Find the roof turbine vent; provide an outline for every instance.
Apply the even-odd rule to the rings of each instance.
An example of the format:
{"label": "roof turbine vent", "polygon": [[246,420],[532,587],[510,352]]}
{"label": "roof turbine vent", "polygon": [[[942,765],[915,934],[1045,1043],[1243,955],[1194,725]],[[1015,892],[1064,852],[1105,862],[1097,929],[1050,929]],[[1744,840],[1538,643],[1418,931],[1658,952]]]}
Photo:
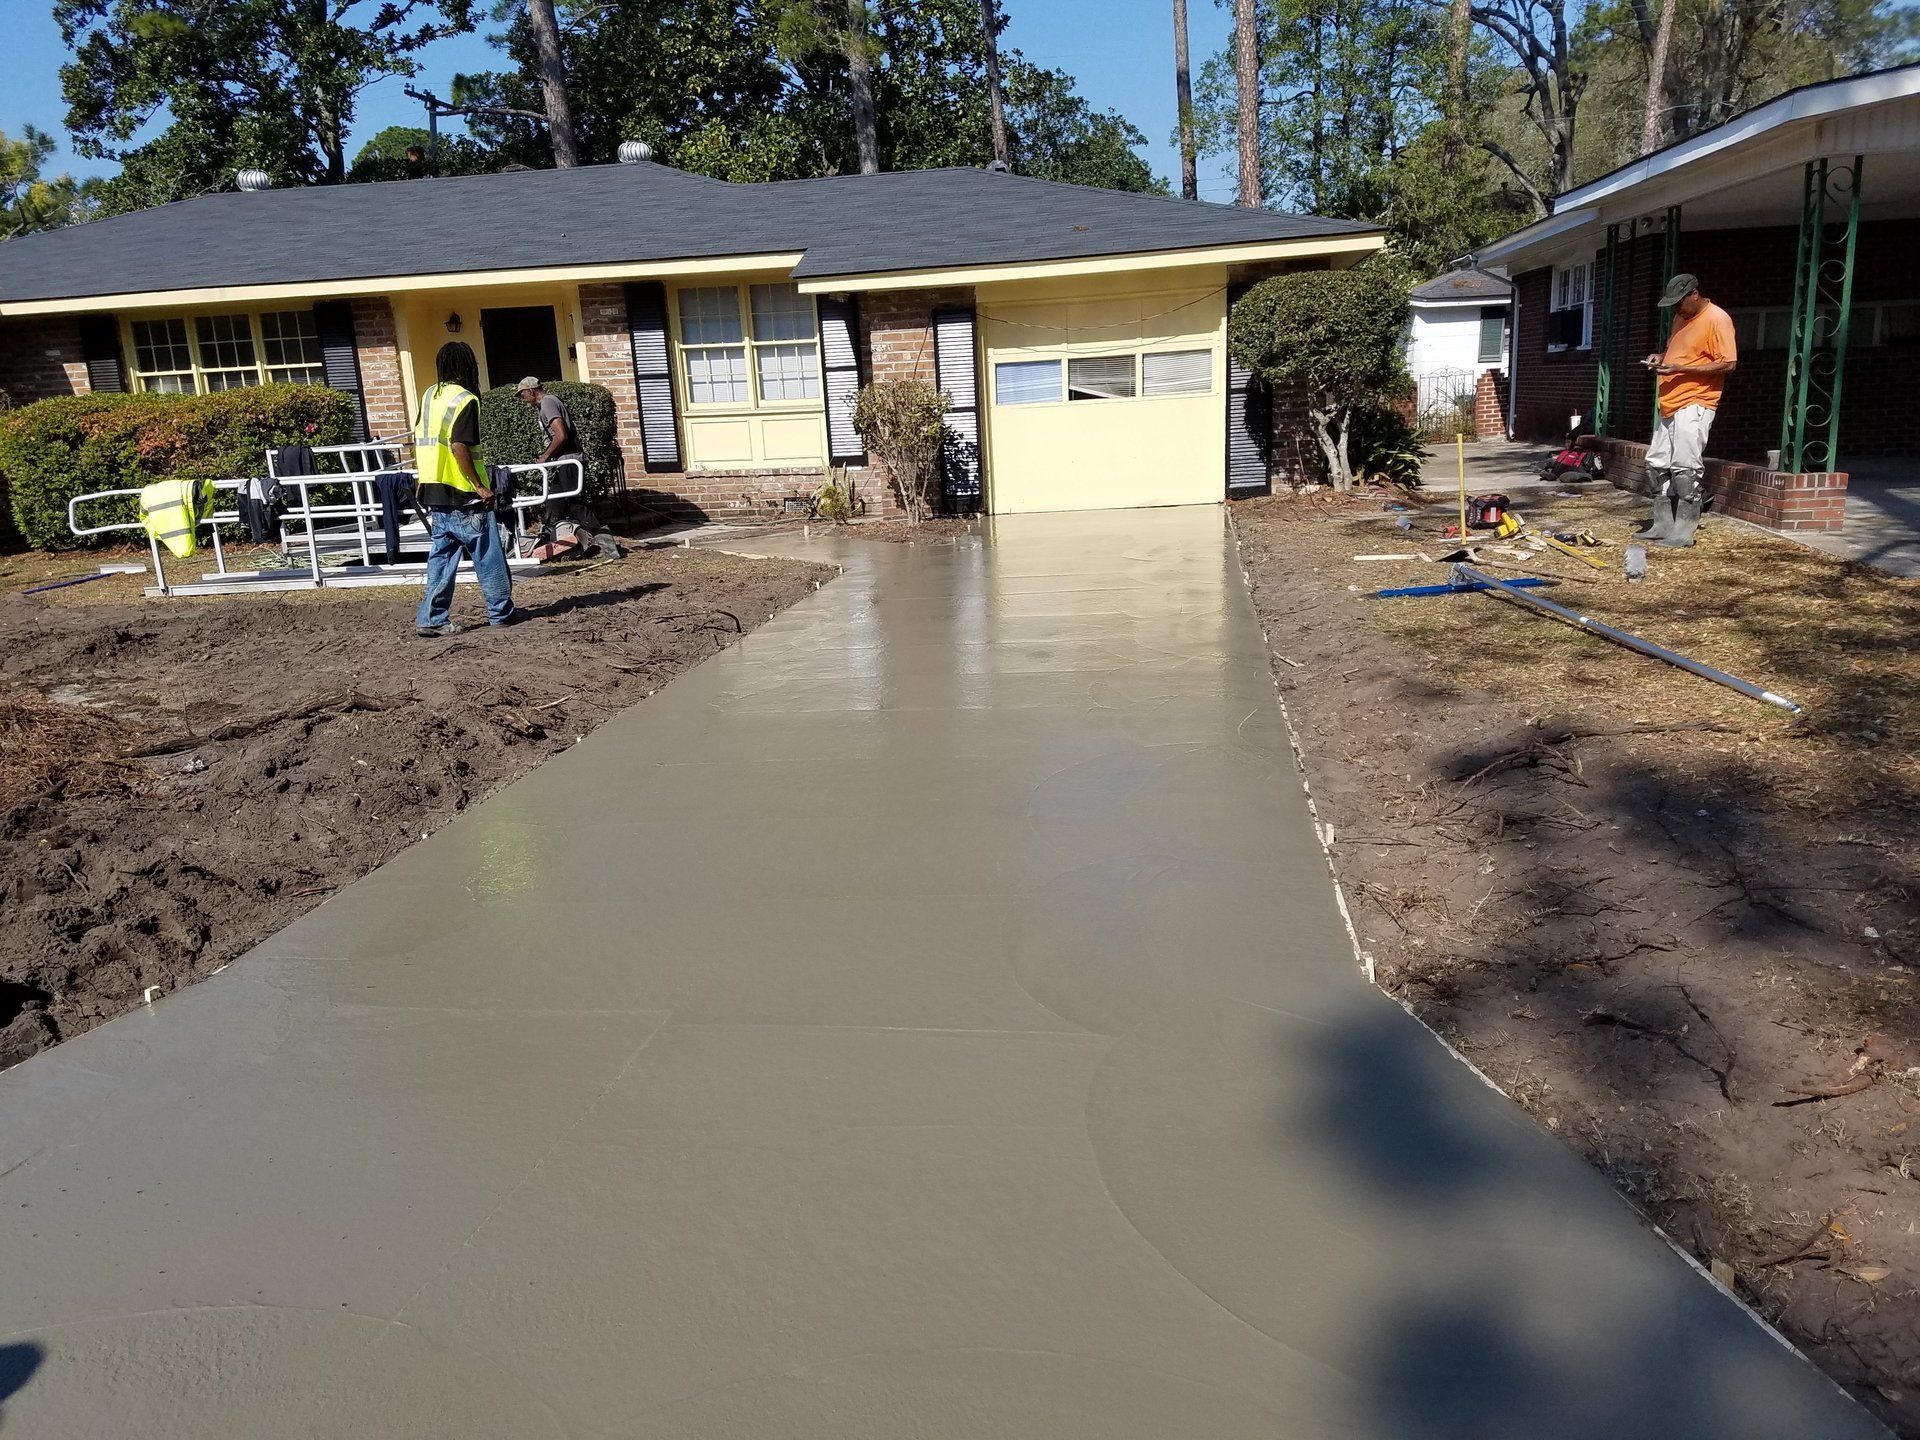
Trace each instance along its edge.
{"label": "roof turbine vent", "polygon": [[631,139],[623,141],[618,147],[617,156],[620,163],[629,164],[645,162],[652,159],[653,153],[651,146],[642,140]]}
{"label": "roof turbine vent", "polygon": [[237,189],[243,192],[253,192],[264,191],[272,188],[271,178],[266,171],[256,168],[246,168],[239,171],[236,176]]}
{"label": "roof turbine vent", "polygon": [[984,167],[990,172],[997,173],[1010,173],[1010,168],[1007,163],[996,158]]}

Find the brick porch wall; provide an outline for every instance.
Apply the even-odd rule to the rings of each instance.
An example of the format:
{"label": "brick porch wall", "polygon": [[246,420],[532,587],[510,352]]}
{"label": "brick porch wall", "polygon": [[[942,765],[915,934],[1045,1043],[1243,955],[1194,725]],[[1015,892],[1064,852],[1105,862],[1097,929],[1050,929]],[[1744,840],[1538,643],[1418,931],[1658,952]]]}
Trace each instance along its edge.
{"label": "brick porch wall", "polygon": [[1489,368],[1483,371],[1476,382],[1474,411],[1474,428],[1476,439],[1504,438],[1506,434],[1507,385],[1505,376],[1497,370]]}
{"label": "brick porch wall", "polygon": [[389,438],[408,435],[412,424],[402,381],[393,308],[386,297],[368,297],[351,300],[355,341],[370,437]]}
{"label": "brick porch wall", "polygon": [[0,387],[16,406],[61,395],[89,394],[91,389],[83,356],[77,319],[63,316],[0,321]]}
{"label": "brick porch wall", "polygon": [[[1707,458],[1703,480],[1713,499],[1713,511],[1777,530],[1802,533],[1839,531],[1844,522],[1848,474],[1841,472],[1795,473],[1772,471],[1764,466]],[[1651,494],[1651,485],[1644,462],[1647,446],[1630,440],[1582,436],[1581,445],[1597,450],[1603,456],[1605,477],[1617,487],[1641,494]]]}

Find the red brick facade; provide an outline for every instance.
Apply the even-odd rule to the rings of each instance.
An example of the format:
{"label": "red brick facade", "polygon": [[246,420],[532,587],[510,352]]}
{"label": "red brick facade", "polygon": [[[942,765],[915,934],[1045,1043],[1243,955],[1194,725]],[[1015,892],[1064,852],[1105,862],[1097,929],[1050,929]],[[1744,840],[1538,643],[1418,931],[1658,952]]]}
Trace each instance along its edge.
{"label": "red brick facade", "polygon": [[[1838,531],[1844,522],[1848,476],[1844,473],[1789,473],[1769,470],[1764,466],[1709,459],[1704,468],[1704,484],[1713,498],[1712,511],[1779,530],[1806,532]],[[1582,443],[1602,453],[1605,477],[1618,487],[1645,494],[1652,490],[1644,462],[1647,446],[1635,441],[1587,436]]]}
{"label": "red brick facade", "polygon": [[[1592,351],[1547,352],[1545,343],[1551,270],[1543,268],[1518,275],[1519,317],[1516,433],[1522,438],[1539,441],[1563,439],[1572,412],[1592,419],[1596,364]],[[1910,401],[1910,375],[1920,359],[1920,342],[1910,340],[1880,345],[1855,335],[1846,357],[1840,431],[1843,455],[1920,455],[1920,409]],[[1790,307],[1798,232],[1788,226],[1758,229],[1681,232],[1678,268],[1700,275],[1705,295],[1730,310]],[[1654,380],[1636,361],[1658,347],[1655,304],[1661,284],[1662,239],[1655,234],[1624,248],[1616,303],[1625,310],[1624,363],[1615,366],[1610,431],[1615,436],[1639,442],[1650,438]],[[1748,464],[1763,464],[1767,450],[1778,447],[1787,359],[1783,350],[1748,351],[1729,380],[1710,440],[1710,453]],[[1861,226],[1854,270],[1854,304],[1920,300],[1912,257],[1920,247],[1920,221],[1866,221]],[[1604,287],[1603,272],[1595,280],[1596,293]],[[1595,270],[1604,272],[1603,251]]]}
{"label": "red brick facade", "polygon": [[1481,373],[1476,383],[1474,409],[1474,431],[1476,439],[1503,438],[1506,434],[1507,380],[1500,371],[1489,368]]}
{"label": "red brick facade", "polygon": [[402,380],[393,312],[386,297],[357,298],[351,302],[357,356],[369,434],[373,438],[393,438],[409,434],[412,423]]}
{"label": "red brick facade", "polygon": [[0,320],[0,389],[16,406],[56,396],[91,393],[81,345],[78,321],[71,316]]}

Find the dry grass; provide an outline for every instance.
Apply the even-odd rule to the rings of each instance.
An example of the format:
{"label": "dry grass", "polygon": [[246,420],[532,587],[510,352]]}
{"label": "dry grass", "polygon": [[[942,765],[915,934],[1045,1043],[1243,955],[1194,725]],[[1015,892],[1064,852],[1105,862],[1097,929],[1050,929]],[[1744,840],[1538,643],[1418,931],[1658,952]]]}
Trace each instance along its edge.
{"label": "dry grass", "polygon": [[[1460,691],[1498,689],[1542,718],[1658,722],[1716,719],[1738,726],[1740,734],[1691,737],[1684,743],[1746,752],[1776,771],[1781,802],[1835,816],[1860,806],[1920,809],[1920,580],[1901,580],[1735,523],[1709,519],[1691,551],[1650,550],[1648,578],[1630,585],[1619,568],[1624,546],[1641,517],[1643,501],[1609,491],[1589,497],[1522,499],[1523,514],[1555,528],[1585,528],[1609,544],[1590,553],[1610,561],[1605,573],[1557,555],[1483,567],[1499,575],[1533,573],[1554,578],[1550,599],[1795,699],[1806,711],[1798,719],[1496,597],[1474,595],[1378,602],[1366,613],[1395,643],[1420,656],[1430,677]],[[1442,567],[1410,563],[1354,563],[1353,554],[1422,550],[1438,556],[1449,506],[1429,506],[1403,534],[1375,503],[1370,513],[1314,527],[1313,542],[1334,572],[1361,589],[1437,582]]]}
{"label": "dry grass", "polygon": [[131,735],[124,725],[98,713],[79,707],[60,704],[29,688],[0,683],[0,815],[31,799],[82,796],[126,789],[139,766],[122,757]]}

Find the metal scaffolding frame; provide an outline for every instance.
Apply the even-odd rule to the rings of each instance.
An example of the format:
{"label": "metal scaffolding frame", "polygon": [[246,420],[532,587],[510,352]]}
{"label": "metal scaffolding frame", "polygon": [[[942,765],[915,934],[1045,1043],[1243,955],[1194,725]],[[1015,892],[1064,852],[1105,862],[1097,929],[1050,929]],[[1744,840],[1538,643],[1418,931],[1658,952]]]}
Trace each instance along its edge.
{"label": "metal scaffolding frame", "polygon": [[[1678,268],[1678,254],[1681,219],[1681,206],[1677,204],[1668,207],[1665,213],[1663,240],[1663,256],[1658,294],[1663,294]],[[1672,307],[1656,307],[1656,349],[1663,352],[1671,336],[1673,313]],[[1660,413],[1658,384],[1653,385],[1652,408],[1652,423],[1657,424]]]}
{"label": "metal scaffolding frame", "polygon": [[1818,158],[1805,166],[1780,443],[1779,469],[1791,473],[1832,470],[1838,456],[1840,411],[1859,220],[1863,156],[1855,155],[1850,163]]}

